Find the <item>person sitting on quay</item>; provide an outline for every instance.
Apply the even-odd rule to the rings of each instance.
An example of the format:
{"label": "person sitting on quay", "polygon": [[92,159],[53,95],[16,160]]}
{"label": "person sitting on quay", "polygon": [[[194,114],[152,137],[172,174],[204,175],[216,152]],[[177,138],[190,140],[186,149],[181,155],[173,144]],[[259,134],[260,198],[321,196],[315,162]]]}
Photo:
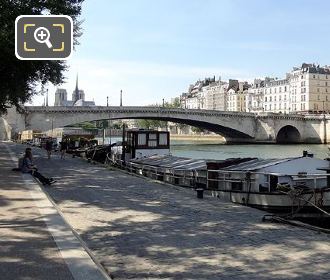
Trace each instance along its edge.
{"label": "person sitting on quay", "polygon": [[21,171],[24,173],[28,173],[35,177],[36,178],[44,185],[50,185],[56,181],[52,178],[49,178],[45,177],[39,172],[38,171],[37,167],[33,164],[32,157],[32,152],[30,148],[30,150],[26,149],[24,158],[23,159]]}

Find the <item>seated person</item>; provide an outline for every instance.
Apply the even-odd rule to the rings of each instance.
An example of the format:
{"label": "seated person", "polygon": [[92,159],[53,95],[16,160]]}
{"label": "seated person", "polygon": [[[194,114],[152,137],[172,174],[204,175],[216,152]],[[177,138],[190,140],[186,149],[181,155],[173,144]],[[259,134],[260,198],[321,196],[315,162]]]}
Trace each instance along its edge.
{"label": "seated person", "polygon": [[32,154],[31,150],[26,150],[24,158],[23,157],[22,170],[20,170],[24,173],[29,173],[33,175],[35,177],[44,185],[50,185],[55,182],[52,178],[48,178],[44,177],[41,173],[38,172],[36,166],[33,164],[32,159]]}
{"label": "seated person", "polygon": [[[24,157],[20,157],[18,160],[18,167],[16,168],[11,169],[14,171],[22,171],[22,169]],[[32,151],[30,147],[26,148],[25,152],[28,151]]]}

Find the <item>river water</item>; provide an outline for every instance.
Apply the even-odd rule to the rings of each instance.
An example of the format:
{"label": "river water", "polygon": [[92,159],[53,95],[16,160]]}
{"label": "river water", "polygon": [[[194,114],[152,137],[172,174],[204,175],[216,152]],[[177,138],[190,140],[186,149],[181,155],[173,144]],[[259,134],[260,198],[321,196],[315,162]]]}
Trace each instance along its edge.
{"label": "river water", "polygon": [[301,156],[304,150],[314,154],[314,156],[323,159],[328,157],[328,146],[316,144],[312,145],[274,145],[262,144],[256,145],[252,144],[238,145],[227,145],[214,142],[203,143],[195,141],[183,141],[171,140],[171,152],[173,155],[186,157],[200,159],[215,159],[219,160],[228,158],[243,157],[275,158],[280,158]]}
{"label": "river water", "polygon": [[[273,145],[265,144],[245,144],[239,145],[235,144],[231,145],[227,145],[216,141],[211,141],[203,142],[205,141],[182,140],[171,140],[171,153],[176,156],[179,156],[198,159],[213,159],[220,160],[229,158],[242,157],[276,158],[280,158],[301,156],[304,150],[314,154],[314,156],[323,159],[328,157],[328,145],[312,144],[297,144],[287,145],[271,144]],[[112,144],[117,141],[121,141],[121,137],[114,137],[111,140]],[[105,143],[109,143],[110,138],[106,138]]]}

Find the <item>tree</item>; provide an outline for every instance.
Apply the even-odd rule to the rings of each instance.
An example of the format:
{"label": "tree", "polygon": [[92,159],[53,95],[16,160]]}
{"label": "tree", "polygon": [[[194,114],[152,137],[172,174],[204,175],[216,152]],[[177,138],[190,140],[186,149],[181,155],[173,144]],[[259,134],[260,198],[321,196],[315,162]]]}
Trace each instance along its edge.
{"label": "tree", "polygon": [[32,96],[38,94],[37,87],[39,85],[44,86],[49,82],[55,85],[61,84],[64,80],[64,72],[67,68],[65,61],[27,60],[19,60],[15,55],[15,18],[21,15],[42,15],[40,14],[69,15],[73,19],[74,25],[74,45],[78,44],[77,38],[81,36],[81,29],[78,17],[81,12],[81,5],[84,0],[0,0],[0,88],[0,114],[5,113],[7,108],[13,105],[20,109],[20,105],[31,100]]}

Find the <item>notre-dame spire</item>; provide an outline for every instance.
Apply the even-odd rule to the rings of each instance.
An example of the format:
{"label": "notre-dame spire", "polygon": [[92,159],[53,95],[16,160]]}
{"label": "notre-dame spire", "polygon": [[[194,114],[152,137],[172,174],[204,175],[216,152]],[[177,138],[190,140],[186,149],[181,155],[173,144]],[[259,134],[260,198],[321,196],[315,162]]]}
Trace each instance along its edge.
{"label": "notre-dame spire", "polygon": [[75,89],[74,93],[75,91],[74,98],[75,98],[74,102],[78,101],[80,99],[78,85],[78,74],[77,72],[76,81],[76,85]]}

